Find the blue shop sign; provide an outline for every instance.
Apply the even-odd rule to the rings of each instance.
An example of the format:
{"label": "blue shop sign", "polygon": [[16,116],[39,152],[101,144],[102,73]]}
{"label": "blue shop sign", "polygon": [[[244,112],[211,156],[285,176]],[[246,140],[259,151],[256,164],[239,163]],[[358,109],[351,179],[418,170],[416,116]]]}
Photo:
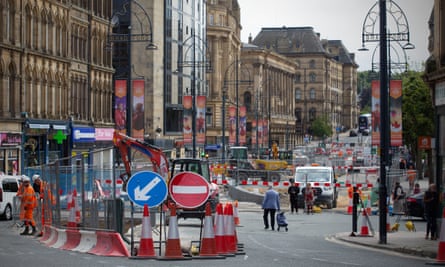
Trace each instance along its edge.
{"label": "blue shop sign", "polygon": [[73,127],[72,137],[73,143],[76,142],[95,142],[95,128],[87,127]]}

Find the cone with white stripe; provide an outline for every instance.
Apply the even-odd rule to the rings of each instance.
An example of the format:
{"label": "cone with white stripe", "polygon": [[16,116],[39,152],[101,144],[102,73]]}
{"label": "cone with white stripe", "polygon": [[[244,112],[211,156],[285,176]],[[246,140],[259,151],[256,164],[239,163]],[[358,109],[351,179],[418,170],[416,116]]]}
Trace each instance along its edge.
{"label": "cone with white stripe", "polygon": [[159,259],[164,260],[182,260],[186,259],[182,253],[179,234],[177,217],[176,212],[176,206],[177,205],[173,204],[170,207],[170,213],[169,224],[168,237],[167,237],[165,253],[164,257],[159,258]]}
{"label": "cone with white stripe", "polygon": [[146,204],[145,203],[144,208],[142,222],[142,226],[140,244],[137,256],[139,258],[143,257],[144,258],[151,258],[155,257],[155,253],[154,248],[152,236],[152,230],[149,212],[148,205]]}
{"label": "cone with white stripe", "polygon": [[239,226],[240,225],[240,221],[238,213],[238,201],[236,200],[234,201],[233,210],[233,215],[235,226]]}
{"label": "cone with white stripe", "polygon": [[228,252],[225,240],[224,220],[223,211],[223,205],[222,203],[218,203],[216,207],[215,224],[214,223],[215,230],[215,234],[216,250],[219,255],[223,255],[227,256],[231,253]]}
{"label": "cone with white stripe", "polygon": [[225,241],[227,245],[227,249],[229,253],[236,253],[237,251],[237,243],[235,233],[235,225],[233,217],[233,208],[231,204],[232,203],[227,203],[224,208],[224,216],[225,228],[224,226]]}
{"label": "cone with white stripe", "polygon": [[216,248],[216,243],[214,230],[213,226],[213,222],[210,203],[207,203],[206,205],[203,236],[200,245],[199,258],[224,258],[224,256],[219,255]]}
{"label": "cone with white stripe", "polygon": [[367,215],[366,210],[363,210],[362,220],[361,229],[360,235],[363,236],[369,236],[369,229],[367,223],[367,217],[366,217]]}
{"label": "cone with white stripe", "polygon": [[75,198],[73,197],[71,197],[71,201],[68,203],[69,215],[68,220],[67,227],[72,228],[77,228],[77,225],[75,215]]}

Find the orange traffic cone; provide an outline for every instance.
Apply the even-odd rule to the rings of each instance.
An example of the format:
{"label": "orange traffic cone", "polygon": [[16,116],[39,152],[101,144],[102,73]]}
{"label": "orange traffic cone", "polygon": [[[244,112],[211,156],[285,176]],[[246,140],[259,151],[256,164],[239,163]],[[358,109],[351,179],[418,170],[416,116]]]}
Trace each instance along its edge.
{"label": "orange traffic cone", "polygon": [[235,233],[235,225],[233,217],[233,208],[231,203],[227,203],[224,208],[224,215],[225,225],[224,230],[225,241],[227,245],[227,249],[229,253],[236,253],[237,251],[237,243]]}
{"label": "orange traffic cone", "polygon": [[148,205],[146,204],[145,203],[144,208],[142,222],[142,229],[141,234],[140,245],[139,250],[137,256],[138,258],[142,257],[146,257],[150,258],[155,257],[155,253],[154,248],[152,236],[152,231],[149,212]]}
{"label": "orange traffic cone", "polygon": [[75,217],[75,199],[73,196],[71,199],[71,203],[68,204],[69,213],[68,224],[67,222],[67,227],[72,228],[76,228],[77,226],[76,220]]}
{"label": "orange traffic cone", "polygon": [[370,194],[368,194],[367,201],[366,212],[368,215],[369,217],[372,213],[372,208]]}
{"label": "orange traffic cone", "polygon": [[349,201],[347,209],[347,213],[348,215],[352,214],[353,210],[353,190],[352,186],[349,186],[348,189],[348,197]]}
{"label": "orange traffic cone", "polygon": [[436,262],[441,263],[445,263],[445,209],[444,207],[442,217],[440,230],[439,243],[438,250],[436,258]]}
{"label": "orange traffic cone", "polygon": [[216,207],[215,223],[214,228],[215,226],[215,233],[216,251],[219,255],[223,255],[227,256],[230,254],[228,251],[225,240],[224,220],[223,209],[223,205],[222,203],[218,203]]}
{"label": "orange traffic cone", "polygon": [[77,191],[75,188],[73,191],[73,197],[75,209],[75,221],[76,223],[80,223],[80,216],[81,218],[80,212],[81,214],[80,209],[80,205],[78,205],[77,198]]}
{"label": "orange traffic cone", "polygon": [[199,258],[224,258],[224,256],[218,254],[216,247],[215,233],[214,232],[212,216],[210,203],[206,203],[206,209],[204,223],[204,227],[203,236],[201,240],[200,247]]}
{"label": "orange traffic cone", "polygon": [[238,213],[238,202],[236,199],[233,206],[233,215],[235,226],[239,226],[240,225],[240,221]]}
{"label": "orange traffic cone", "polygon": [[367,219],[366,217],[367,215],[366,210],[363,210],[362,220],[361,229],[360,235],[363,236],[369,236],[369,231],[367,223]]}
{"label": "orange traffic cone", "polygon": [[182,253],[180,242],[178,226],[176,211],[176,205],[172,203],[171,208],[170,217],[169,221],[169,225],[168,238],[166,242],[166,249],[164,257],[158,259],[164,260],[162,259],[171,260],[181,260],[185,259],[184,255]]}

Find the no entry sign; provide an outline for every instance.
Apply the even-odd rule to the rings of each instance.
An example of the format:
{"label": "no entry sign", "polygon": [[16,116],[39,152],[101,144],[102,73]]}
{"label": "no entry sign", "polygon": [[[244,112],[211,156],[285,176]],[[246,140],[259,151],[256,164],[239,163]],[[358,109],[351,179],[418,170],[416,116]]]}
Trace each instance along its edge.
{"label": "no entry sign", "polygon": [[204,204],[207,200],[209,196],[210,190],[209,184],[205,178],[198,174],[191,172],[181,172],[172,178],[169,184],[169,193],[174,202],[180,206],[187,208],[193,208],[198,207]]}

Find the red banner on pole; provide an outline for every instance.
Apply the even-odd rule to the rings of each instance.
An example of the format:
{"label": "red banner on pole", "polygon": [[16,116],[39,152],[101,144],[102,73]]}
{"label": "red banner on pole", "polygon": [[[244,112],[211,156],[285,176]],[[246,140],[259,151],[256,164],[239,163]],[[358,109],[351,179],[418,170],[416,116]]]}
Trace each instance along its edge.
{"label": "red banner on pole", "polygon": [[127,81],[125,80],[116,80],[115,83],[115,108],[114,112],[115,126],[116,130],[121,133],[126,134],[127,106]]}

